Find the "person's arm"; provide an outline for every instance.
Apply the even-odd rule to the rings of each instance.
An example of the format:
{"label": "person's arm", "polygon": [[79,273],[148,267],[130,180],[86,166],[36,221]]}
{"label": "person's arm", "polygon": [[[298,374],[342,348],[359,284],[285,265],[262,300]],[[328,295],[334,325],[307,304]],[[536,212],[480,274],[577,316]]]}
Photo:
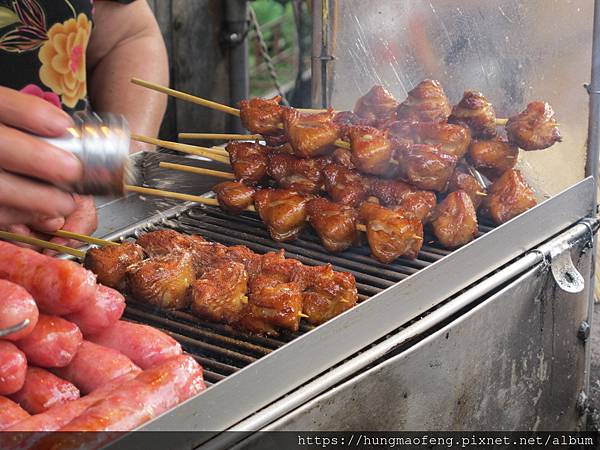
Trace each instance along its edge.
{"label": "person's arm", "polygon": [[[166,107],[167,99],[165,95],[134,85],[129,81],[133,76],[164,85],[168,85],[169,80],[166,48],[159,28],[152,12],[146,0],[136,0],[129,4],[122,4],[110,1],[95,1],[94,26],[87,51],[88,77],[88,89],[92,106],[95,111],[121,113],[126,117],[133,133],[153,136],[157,135]],[[132,151],[144,149],[143,144],[136,143],[132,147]]]}

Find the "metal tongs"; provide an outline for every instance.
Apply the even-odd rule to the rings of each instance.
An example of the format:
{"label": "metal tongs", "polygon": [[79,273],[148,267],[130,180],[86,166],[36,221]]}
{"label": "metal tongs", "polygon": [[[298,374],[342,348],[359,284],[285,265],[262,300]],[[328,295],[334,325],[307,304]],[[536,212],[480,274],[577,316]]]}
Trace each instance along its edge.
{"label": "metal tongs", "polygon": [[21,322],[17,324],[7,328],[0,329],[0,338],[4,337],[17,332],[27,327],[30,323],[29,319],[26,319]]}

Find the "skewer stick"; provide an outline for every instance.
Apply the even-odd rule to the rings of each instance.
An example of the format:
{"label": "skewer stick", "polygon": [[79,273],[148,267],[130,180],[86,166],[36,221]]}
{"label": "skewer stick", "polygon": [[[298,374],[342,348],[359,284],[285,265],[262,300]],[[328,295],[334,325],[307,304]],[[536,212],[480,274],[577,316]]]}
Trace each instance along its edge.
{"label": "skewer stick", "polygon": [[505,126],[508,121],[508,119],[506,118],[497,118],[496,121],[496,125],[499,126]]}
{"label": "skewer stick", "polygon": [[187,101],[236,116],[240,117],[240,111],[237,109],[195,96],[150,82],[136,78],[132,78],[131,81],[134,84]]}
{"label": "skewer stick", "polygon": [[204,139],[209,140],[214,139],[221,140],[219,139],[228,140],[255,140],[262,139],[262,135],[258,134],[238,134],[216,133],[179,133],[178,136],[179,139],[196,139],[200,140]]}
{"label": "skewer stick", "polygon": [[167,162],[160,162],[159,167],[169,169],[183,171],[197,174],[213,176],[225,179],[235,180],[235,174],[215,170],[198,167],[194,167],[180,164],[176,164]]}
{"label": "skewer stick", "polygon": [[222,163],[229,164],[229,158],[224,156],[218,152],[207,148],[185,144],[178,143],[149,137],[140,135],[132,134],[131,139],[159,146],[184,153],[205,157]]}
{"label": "skewer stick", "polygon": [[46,249],[50,249],[61,253],[65,253],[83,259],[85,256],[85,252],[69,247],[57,244],[28,236],[24,236],[4,231],[0,231],[0,237],[1,239],[14,241],[29,244],[38,247]]}
{"label": "skewer stick", "polygon": [[49,234],[54,236],[77,240],[83,242],[100,245],[119,245],[119,243],[107,240],[101,239],[64,230],[59,230]]}
{"label": "skewer stick", "polygon": [[[126,190],[146,195],[175,199],[194,202],[211,206],[219,206],[218,200],[214,198],[210,198],[181,193],[137,186],[125,185]],[[251,206],[246,209],[249,211],[255,211],[255,207]]]}

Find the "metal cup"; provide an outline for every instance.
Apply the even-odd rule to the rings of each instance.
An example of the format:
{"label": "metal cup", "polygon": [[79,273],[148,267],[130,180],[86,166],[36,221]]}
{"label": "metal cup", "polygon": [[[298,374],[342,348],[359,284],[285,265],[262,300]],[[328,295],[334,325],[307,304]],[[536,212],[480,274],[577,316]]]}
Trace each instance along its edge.
{"label": "metal cup", "polygon": [[52,145],[72,153],[78,157],[83,167],[82,179],[70,186],[59,186],[71,192],[87,195],[101,195],[124,196],[126,184],[133,184],[135,176],[131,167],[129,157],[130,131],[126,120],[123,116],[109,113],[98,114],[94,113],[85,113],[74,116],[75,127],[68,129],[68,133],[58,138],[40,138]]}

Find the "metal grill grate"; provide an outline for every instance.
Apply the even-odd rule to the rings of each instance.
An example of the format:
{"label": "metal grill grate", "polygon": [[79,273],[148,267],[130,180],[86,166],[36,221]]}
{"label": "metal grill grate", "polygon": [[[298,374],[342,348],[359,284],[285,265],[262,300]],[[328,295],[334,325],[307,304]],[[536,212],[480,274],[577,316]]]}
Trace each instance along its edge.
{"label": "metal grill grate", "polygon": [[[416,260],[399,259],[391,264],[382,264],[370,257],[368,246],[357,247],[335,255],[325,251],[314,233],[305,231],[300,239],[290,243],[277,243],[272,241],[264,227],[255,214],[245,213],[239,216],[231,216],[214,207],[194,206],[173,217],[166,218],[156,225],[141,227],[123,236],[123,239],[133,238],[151,230],[168,228],[191,234],[199,234],[207,239],[227,245],[243,245],[260,254],[284,248],[287,257],[294,258],[308,265],[331,263],[335,270],[351,272],[356,279],[360,302],[376,294],[449,254],[449,250],[437,247],[430,236],[425,235],[425,243]],[[210,384],[216,383],[313,328],[303,321],[298,332],[283,332],[274,338],[248,334],[224,325],[204,321],[186,312],[158,310],[128,298],[125,315],[129,320],[152,325],[163,330],[179,341],[185,350],[191,354],[204,366],[206,381]],[[479,235],[489,232],[492,227],[481,225]]]}

